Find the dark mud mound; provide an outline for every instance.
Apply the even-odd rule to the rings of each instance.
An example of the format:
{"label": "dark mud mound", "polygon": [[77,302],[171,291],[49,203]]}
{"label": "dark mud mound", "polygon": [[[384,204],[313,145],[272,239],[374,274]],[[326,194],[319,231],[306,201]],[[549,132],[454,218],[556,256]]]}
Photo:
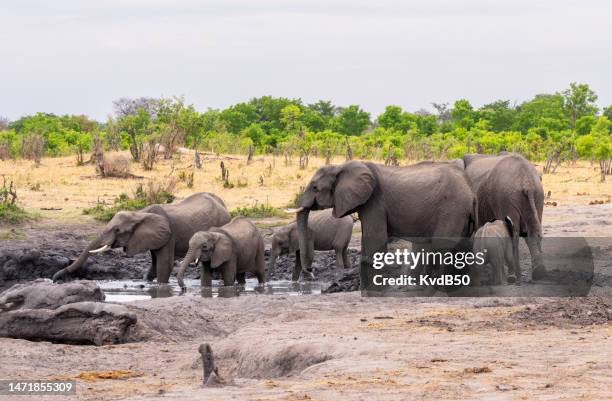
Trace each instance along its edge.
{"label": "dark mud mound", "polygon": [[527,323],[532,322],[536,324],[551,325],[560,327],[576,325],[580,326],[584,326],[600,324],[606,324],[612,322],[612,299],[603,297],[591,297],[587,298],[570,298],[556,299],[548,303],[536,306],[528,306],[523,310],[514,313],[509,317],[514,320],[517,319]]}
{"label": "dark mud mound", "polygon": [[334,293],[341,292],[358,291],[360,284],[359,267],[357,266],[345,272],[343,276],[339,279],[331,283],[329,287],[322,291],[325,293]]}
{"label": "dark mud mound", "polygon": [[[349,258],[352,265],[350,269],[340,269],[336,268],[336,259],[334,251],[315,251],[313,265],[313,271],[317,281],[326,282],[338,282],[344,278],[348,273],[359,267],[360,257],[360,253],[358,250],[349,248]],[[282,255],[277,259],[275,267],[271,275],[271,280],[291,280],[293,270],[295,263],[295,254]],[[267,265],[270,255],[270,251],[266,250],[265,254]]]}
{"label": "dark mud mound", "polygon": [[55,285],[49,280],[37,280],[32,283],[15,285],[0,295],[0,337],[7,337],[30,340],[37,340],[76,344],[92,344],[99,345],[125,342],[130,328],[136,323],[137,317],[124,306],[104,303],[104,294],[94,282],[80,281]]}
{"label": "dark mud mound", "polygon": [[56,309],[21,309],[0,314],[0,336],[31,340],[39,340],[63,343],[104,345],[124,342],[129,328],[136,323],[136,314],[129,312],[125,306],[96,302],[79,302],[63,305]]}

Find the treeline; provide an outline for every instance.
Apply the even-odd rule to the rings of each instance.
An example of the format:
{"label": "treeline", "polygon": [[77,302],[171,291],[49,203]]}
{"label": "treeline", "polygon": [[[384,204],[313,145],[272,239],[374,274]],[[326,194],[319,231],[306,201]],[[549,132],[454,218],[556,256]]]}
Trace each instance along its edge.
{"label": "treeline", "polygon": [[222,110],[212,109],[200,112],[180,98],[154,98],[120,99],[113,103],[113,116],[104,122],[97,122],[83,116],[40,113],[11,122],[0,120],[0,158],[19,157],[38,159],[43,155],[56,156],[76,153],[81,164],[84,153],[92,151],[94,143],[102,144],[108,150],[129,150],[133,160],[139,162],[159,156],[170,158],[177,147],[181,146],[220,153],[270,153],[307,160],[310,155],[328,156],[345,155],[349,158],[377,158],[395,164],[404,159],[440,159],[457,157],[469,152],[493,153],[504,150],[521,152],[533,160],[546,160],[547,168],[552,169],[564,160],[580,158],[606,163],[609,169],[612,152],[612,106],[599,110],[596,104],[597,95],[587,84],[572,83],[566,90],[552,94],[541,94],[520,104],[513,104],[507,100],[498,100],[478,108],[473,107],[465,98],[451,104],[432,104],[433,112],[425,110],[409,112],[398,106],[387,106],[383,113],[374,117],[357,105],[339,107],[328,101],[306,104],[299,99],[277,98],[266,96],[239,103]]}

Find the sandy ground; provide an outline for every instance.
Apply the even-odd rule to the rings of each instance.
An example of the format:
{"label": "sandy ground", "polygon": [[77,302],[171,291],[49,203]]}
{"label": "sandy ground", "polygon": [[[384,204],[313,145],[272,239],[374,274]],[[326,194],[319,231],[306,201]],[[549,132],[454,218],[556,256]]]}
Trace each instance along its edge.
{"label": "sandy ground", "polygon": [[[363,298],[357,293],[294,296],[280,295],[261,295],[208,299],[192,295],[132,302],[128,307],[139,316],[129,344],[95,347],[0,338],[0,379],[76,379],[77,395],[60,399],[104,400],[452,400],[610,400],[612,382],[612,298],[609,287],[599,287],[596,297],[571,299],[527,298]],[[22,185],[24,206],[35,211],[38,207],[63,205],[61,211],[40,212],[46,219],[17,228],[0,228],[2,246],[55,248],[62,243],[66,257],[73,258],[100,225],[80,215],[79,209],[95,201],[97,195],[107,199],[134,183],[97,180],[90,188],[82,185],[91,166],[75,168],[67,158],[59,168],[47,161],[46,173],[33,172],[25,163],[14,168],[0,162],[0,172],[7,172]],[[551,191],[544,217],[544,236],[612,236],[612,204],[588,205],[595,200],[610,201],[610,182],[598,183],[596,171],[586,162],[570,169],[563,166],[557,174],[544,177],[545,192]],[[255,177],[264,173],[267,161],[258,161],[248,187],[221,193],[231,206],[267,200],[271,184],[282,188],[270,203],[283,207],[316,165],[303,172],[278,167],[262,188],[257,187]],[[201,384],[202,372],[197,349],[202,342],[211,344],[224,386],[204,389]],[[218,190],[217,173],[218,159],[196,177],[196,190]],[[237,173],[246,167],[238,160],[229,160]],[[171,165],[162,164],[155,176],[164,176]],[[0,396],[0,400],[25,400],[25,396]],[[358,246],[358,233],[351,246]],[[285,177],[291,185],[282,187]],[[180,193],[192,191],[181,187]]]}
{"label": "sandy ground", "polygon": [[[497,400],[600,400],[609,399],[612,382],[612,328],[608,320],[612,312],[610,299],[543,300],[455,299],[382,299],[362,298],[356,292],[323,296],[285,297],[255,296],[220,300],[195,297],[179,297],[132,303],[132,308],[149,319],[138,324],[155,333],[148,342],[103,347],[63,345],[1,338],[2,360],[0,376],[15,378],[78,379],[76,400],[186,400],[199,399],[222,400],[358,400],[417,400],[462,399]],[[219,373],[228,384],[215,388],[203,388],[197,346],[209,342],[216,356]],[[95,371],[128,371],[129,378],[110,380],[95,379]]]}

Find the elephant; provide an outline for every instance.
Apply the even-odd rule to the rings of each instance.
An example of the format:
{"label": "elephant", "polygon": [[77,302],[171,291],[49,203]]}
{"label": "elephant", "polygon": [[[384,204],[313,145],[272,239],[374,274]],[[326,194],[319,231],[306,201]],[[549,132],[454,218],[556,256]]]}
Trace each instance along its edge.
{"label": "elephant", "polygon": [[[508,216],[503,220],[497,220],[488,222],[479,228],[474,235],[473,248],[474,253],[482,253],[484,256],[484,265],[475,267],[479,269],[487,265],[491,267],[494,274],[494,284],[498,285],[505,284],[506,278],[504,267],[506,265],[510,268],[514,266],[513,259],[513,255],[512,238],[514,234],[514,226],[512,221]],[[477,276],[479,279],[479,273],[477,269]]]}
{"label": "elephant", "polygon": [[177,276],[178,285],[184,290],[185,286],[183,278],[186,269],[191,262],[195,261],[201,270],[201,287],[212,287],[212,269],[217,269],[221,271],[225,286],[233,286],[236,280],[241,284],[245,284],[245,273],[250,272],[255,274],[260,284],[265,283],[264,241],[257,227],[249,220],[243,217],[235,217],[229,223],[219,227],[214,227],[207,231],[196,232],[189,241],[189,247],[181,264]]}
{"label": "elephant", "polygon": [[308,217],[311,210],[332,208],[333,217],[340,218],[357,211],[362,227],[360,282],[361,289],[365,291],[371,282],[373,255],[378,252],[385,252],[390,237],[408,237],[415,242],[429,243],[434,248],[454,249],[471,236],[476,226],[476,199],[464,171],[454,164],[445,162],[422,162],[406,167],[386,166],[369,162],[349,161],[340,165],[321,167],[314,175],[305,189],[297,213],[297,218],[301,263],[305,270],[310,271],[312,261],[308,249],[312,242],[308,228]]}
{"label": "elephant", "polygon": [[522,156],[515,153],[502,152],[498,155],[492,155],[470,154],[463,157],[465,171],[469,178],[473,189],[478,199],[478,218],[481,223],[496,220],[503,220],[507,216],[512,220],[514,232],[512,237],[513,249],[513,274],[508,276],[508,281],[520,284],[521,278],[518,244],[519,237],[523,237],[528,245],[532,260],[533,270],[533,277],[537,278],[545,273],[542,258],[542,221],[544,194],[540,176],[533,165]]}
{"label": "elephant", "polygon": [[[308,245],[308,251],[311,252],[315,250],[324,251],[334,250],[336,254],[336,266],[341,269],[350,267],[351,265],[348,255],[348,245],[351,238],[354,221],[352,216],[346,216],[338,219],[333,216],[330,208],[326,210],[313,212],[309,215],[308,226],[313,243]],[[294,222],[275,230],[272,239],[271,255],[269,262],[268,274],[272,273],[277,257],[282,254],[295,253],[296,257],[292,278],[293,282],[299,279],[302,270],[300,258],[299,240],[297,222]],[[312,260],[314,255],[310,254],[308,258]]]}
{"label": "elephant", "polygon": [[230,216],[223,201],[217,196],[211,193],[203,192],[194,194],[175,204],[154,204],[138,211],[122,211],[117,213],[106,226],[100,235],[89,244],[76,261],[67,267],[55,273],[52,280],[57,281],[68,273],[72,273],[80,268],[87,259],[89,255],[106,251],[112,248],[122,248],[130,256],[147,251],[151,251],[152,263],[144,279],[151,281],[156,277],[158,283],[168,283],[174,264],[174,260],[183,256],[188,249],[189,241],[193,234],[202,230],[207,230],[214,226],[221,226],[230,221]]}

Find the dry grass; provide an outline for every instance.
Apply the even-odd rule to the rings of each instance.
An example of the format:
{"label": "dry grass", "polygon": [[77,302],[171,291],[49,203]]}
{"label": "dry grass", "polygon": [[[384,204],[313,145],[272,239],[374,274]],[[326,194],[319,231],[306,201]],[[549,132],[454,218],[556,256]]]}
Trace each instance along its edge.
{"label": "dry grass", "polygon": [[[214,192],[223,198],[230,210],[240,206],[248,206],[258,203],[282,208],[291,203],[301,186],[305,185],[316,170],[324,164],[324,159],[312,157],[307,169],[299,170],[297,157],[290,166],[285,166],[283,158],[257,156],[251,164],[247,165],[245,156],[226,156],[204,155],[202,170],[193,170],[193,154],[176,155],[174,160],[159,160],[152,171],[144,171],[140,164],[131,163],[132,173],[145,179],[98,178],[92,165],[76,167],[73,156],[61,158],[44,158],[37,169],[31,160],[12,160],[0,161],[0,174],[14,181],[18,188],[20,204],[28,210],[42,213],[42,217],[82,220],[89,217],[82,215],[82,209],[94,206],[99,200],[111,204],[114,198],[122,192],[131,193],[139,183],[145,183],[149,180],[160,180],[172,176],[178,177],[181,171],[194,171],[193,187],[189,189],[186,183],[179,182],[176,192],[177,198],[183,198],[194,192],[203,191]],[[559,205],[584,205],[593,200],[609,200],[612,193],[612,177],[605,183],[599,182],[599,173],[596,166],[586,162],[579,162],[572,166],[562,165],[554,175],[545,175],[543,179],[545,192],[551,190],[551,198],[546,201],[555,201]],[[229,181],[234,184],[233,188],[224,188],[220,167],[221,160],[230,171]],[[60,208],[63,210],[45,211],[40,208]],[[342,163],[344,158],[336,158],[335,163]]]}

